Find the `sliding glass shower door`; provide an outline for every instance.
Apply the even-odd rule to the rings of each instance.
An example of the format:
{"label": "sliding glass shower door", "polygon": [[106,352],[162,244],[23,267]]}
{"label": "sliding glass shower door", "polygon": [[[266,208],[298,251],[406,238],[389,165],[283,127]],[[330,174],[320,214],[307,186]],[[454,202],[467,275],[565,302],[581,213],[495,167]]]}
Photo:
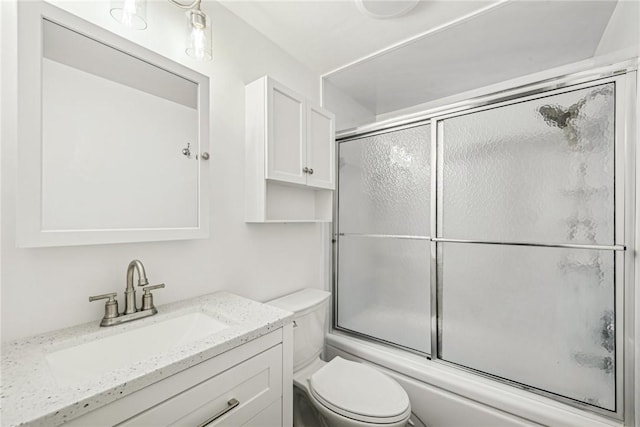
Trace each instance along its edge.
{"label": "sliding glass shower door", "polygon": [[339,174],[340,187],[338,204],[339,214],[338,281],[347,285],[338,287],[337,319],[339,327],[427,354],[430,350],[430,265],[428,261],[430,250],[430,125],[422,125],[350,141],[340,145]]}
{"label": "sliding glass shower door", "polygon": [[629,145],[625,145],[624,78],[615,77],[510,99],[434,117],[429,120],[341,141],[338,195],[335,327],[422,353],[438,363],[456,367],[597,412],[621,415],[624,296],[625,279],[633,276],[627,248],[633,241],[624,221],[633,219],[625,209],[633,200],[632,168],[624,157]]}
{"label": "sliding glass shower door", "polygon": [[439,152],[442,156],[438,197],[438,262],[440,274],[439,314],[440,334],[439,359],[610,410],[615,410],[615,267],[614,92],[614,82],[461,115],[440,121]]}

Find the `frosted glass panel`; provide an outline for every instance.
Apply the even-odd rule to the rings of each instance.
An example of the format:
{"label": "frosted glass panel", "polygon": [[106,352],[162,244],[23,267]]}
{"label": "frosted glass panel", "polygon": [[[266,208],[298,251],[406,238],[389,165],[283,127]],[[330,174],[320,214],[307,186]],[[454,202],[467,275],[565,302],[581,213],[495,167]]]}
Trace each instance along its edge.
{"label": "frosted glass panel", "polygon": [[443,187],[438,200],[443,215],[439,224],[441,236],[448,238],[516,242],[614,244],[614,83],[602,85],[452,118],[443,122]]}
{"label": "frosted glass panel", "polygon": [[614,251],[608,251],[473,244],[446,243],[438,245],[440,251],[439,264],[442,272],[441,305],[441,357],[445,360],[533,387],[611,410],[615,410],[615,335],[614,312]]}
{"label": "frosted glass panel", "polygon": [[430,352],[429,241],[386,238],[341,236],[339,240],[338,299],[338,326],[344,328],[426,353]]}
{"label": "frosted glass panel", "polygon": [[345,142],[340,144],[339,177],[340,181],[339,204],[339,221],[340,233],[362,233],[429,236],[430,225],[430,125],[426,125]]}

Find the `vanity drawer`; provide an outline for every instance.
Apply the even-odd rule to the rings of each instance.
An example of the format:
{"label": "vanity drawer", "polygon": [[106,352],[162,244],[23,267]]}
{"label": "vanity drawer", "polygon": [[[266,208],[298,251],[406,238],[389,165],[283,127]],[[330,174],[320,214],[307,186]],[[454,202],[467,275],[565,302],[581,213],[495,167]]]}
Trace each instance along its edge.
{"label": "vanity drawer", "polygon": [[282,394],[282,345],[277,345],[195,386],[180,393],[169,399],[118,425],[123,427],[144,426],[162,426],[183,425],[199,426],[209,420],[208,427],[219,426],[239,426],[248,422],[275,401],[279,402]]}
{"label": "vanity drawer", "polygon": [[[193,413],[201,417],[190,425],[195,426],[226,406],[228,401],[234,397],[241,403],[219,421],[226,423],[236,413],[251,412],[255,415],[273,401],[279,400],[283,393],[283,333],[281,328],[204,361],[78,417],[65,423],[65,427],[111,427],[118,425],[167,425]],[[249,387],[254,383],[250,380],[248,385],[242,385],[250,379],[257,376],[258,383],[267,381],[259,373],[268,371],[268,390],[256,390],[252,397],[243,393],[242,397],[221,394],[239,387]],[[160,424],[155,423],[152,418],[142,418],[153,411],[158,411],[164,403],[173,405],[175,412],[163,419]],[[209,393],[201,397],[193,396],[199,390]],[[183,407],[179,405],[188,392],[189,397]],[[212,391],[205,386],[210,383],[215,384]],[[180,420],[179,424],[185,425],[190,420]],[[229,423],[238,425],[235,420]],[[184,412],[179,412],[182,407]]]}
{"label": "vanity drawer", "polygon": [[283,404],[282,399],[279,399],[274,402],[265,409],[256,415],[246,423],[241,426],[243,427],[283,427],[283,410],[282,412]]}

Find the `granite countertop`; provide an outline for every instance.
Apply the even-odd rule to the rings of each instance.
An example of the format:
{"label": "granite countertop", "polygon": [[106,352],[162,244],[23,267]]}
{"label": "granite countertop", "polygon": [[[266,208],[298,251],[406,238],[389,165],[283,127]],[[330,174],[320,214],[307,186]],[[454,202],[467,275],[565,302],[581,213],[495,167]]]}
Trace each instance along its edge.
{"label": "granite countertop", "polygon": [[[34,426],[47,426],[58,425],[105,405],[203,361],[277,329],[291,322],[293,314],[268,305],[263,304],[226,292],[220,292],[160,306],[157,315],[112,327],[99,327],[99,320],[89,323],[45,334],[8,342],[2,344],[1,424],[6,427],[28,424]],[[144,360],[132,360],[130,365],[94,377],[62,381],[56,378],[46,359],[47,354],[86,342],[90,342],[117,334],[125,330],[136,329],[196,311],[201,311],[230,326],[199,340],[183,344]]]}

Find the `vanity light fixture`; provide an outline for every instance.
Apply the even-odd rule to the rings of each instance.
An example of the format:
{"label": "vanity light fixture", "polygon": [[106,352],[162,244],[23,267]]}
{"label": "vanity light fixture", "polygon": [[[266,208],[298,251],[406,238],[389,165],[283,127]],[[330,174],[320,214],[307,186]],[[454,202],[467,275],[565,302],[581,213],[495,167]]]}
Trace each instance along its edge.
{"label": "vanity light fixture", "polygon": [[[185,50],[188,56],[201,61],[208,61],[212,59],[212,29],[209,16],[201,10],[201,0],[194,0],[190,3],[186,4],[180,2],[176,0],[167,0],[172,4],[182,9],[186,9],[187,23],[186,46]],[[146,16],[146,12],[147,0],[111,0],[111,16],[126,27],[142,30],[147,29]]]}
{"label": "vanity light fixture", "polygon": [[201,9],[201,0],[195,0],[191,3],[186,5],[174,0],[169,0],[169,2],[183,9],[187,9],[186,14],[188,18],[186,40],[186,53],[192,58],[203,61],[208,61],[212,59],[212,31],[209,17]]}
{"label": "vanity light fixture", "polygon": [[146,16],[147,2],[146,0],[111,0],[110,13],[114,19],[123,25],[132,29],[143,30],[147,28]]}

